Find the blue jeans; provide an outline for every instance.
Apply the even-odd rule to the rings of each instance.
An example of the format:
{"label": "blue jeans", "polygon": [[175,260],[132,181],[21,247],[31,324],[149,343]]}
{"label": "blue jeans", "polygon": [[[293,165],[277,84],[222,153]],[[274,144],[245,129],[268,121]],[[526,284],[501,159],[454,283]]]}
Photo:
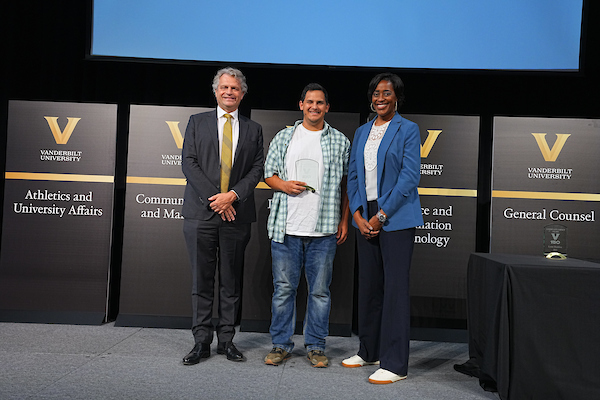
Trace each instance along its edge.
{"label": "blue jeans", "polygon": [[329,316],[331,303],[329,286],[330,286],[337,243],[336,234],[323,237],[303,237],[286,235],[282,244],[271,240],[272,268],[274,291],[272,301],[272,317],[270,329],[273,346],[279,347],[288,352],[292,351],[294,344],[292,338],[296,322],[296,295],[303,267],[308,287],[308,295],[306,313],[304,320],[304,340],[307,351],[325,349],[325,338],[328,334]]}

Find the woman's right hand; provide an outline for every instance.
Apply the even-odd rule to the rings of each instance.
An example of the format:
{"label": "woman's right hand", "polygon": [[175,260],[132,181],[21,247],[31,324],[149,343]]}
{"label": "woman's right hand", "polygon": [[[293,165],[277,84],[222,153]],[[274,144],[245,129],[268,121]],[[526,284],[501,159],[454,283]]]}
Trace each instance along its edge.
{"label": "woman's right hand", "polygon": [[362,217],[360,210],[358,210],[353,214],[353,218],[357,225],[360,232],[366,239],[370,239],[377,236],[380,230],[374,230],[367,220]]}

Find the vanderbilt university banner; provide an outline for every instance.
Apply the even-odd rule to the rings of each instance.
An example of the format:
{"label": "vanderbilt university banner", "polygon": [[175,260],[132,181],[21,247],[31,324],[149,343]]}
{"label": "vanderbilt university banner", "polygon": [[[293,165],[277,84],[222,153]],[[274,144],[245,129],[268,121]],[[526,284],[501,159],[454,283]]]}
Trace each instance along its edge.
{"label": "vanderbilt university banner", "polygon": [[122,267],[119,314],[115,325],[126,326],[148,326],[190,328],[191,324],[191,276],[189,260],[183,236],[183,219],[181,212],[186,181],[182,171],[182,159],[181,154],[186,126],[191,115],[212,109],[204,108],[132,105],[130,109],[130,121]]}
{"label": "vanderbilt university banner", "polygon": [[600,260],[600,248],[597,243],[600,238],[598,219],[600,210],[600,182],[598,175],[600,160],[598,153],[600,146],[600,120],[586,119],[495,117],[494,122],[494,147],[492,193],[491,252],[540,255],[547,253],[545,245],[554,244],[570,257]]}
{"label": "vanderbilt university banner", "polygon": [[[262,181],[255,192],[257,212],[257,221],[252,227],[252,235],[246,251],[245,271],[244,276],[241,330],[267,332],[270,326],[271,312],[271,299],[273,291],[271,266],[270,243],[267,234],[267,220],[269,213],[269,205],[274,192]],[[353,229],[350,227],[348,240],[337,249],[331,286],[332,306],[330,317],[330,335],[348,336],[351,334],[354,278],[354,252],[355,242]],[[298,111],[252,110],[252,119],[261,124],[263,128],[265,152],[266,157],[269,144],[278,131],[293,124],[302,117],[302,113]],[[359,125],[360,117],[358,113],[343,113],[329,112],[325,120],[332,126],[342,132],[352,140],[355,131]],[[306,284],[303,278],[299,286],[297,301],[297,333],[301,333],[306,304]]]}
{"label": "vanderbilt university banner", "polygon": [[475,249],[477,190],[477,173],[479,126],[479,117],[471,116],[415,115],[402,115],[419,124],[421,136],[421,177],[419,185],[419,192],[423,215],[424,225],[417,227],[411,272],[411,312],[413,327],[429,327],[428,319],[446,320],[450,322],[449,327],[462,327],[466,318],[466,273],[469,256]]}
{"label": "vanderbilt university banner", "polygon": [[114,182],[117,105],[21,101],[10,101],[7,136],[5,185],[0,266],[0,321],[14,321],[101,324],[105,318],[109,269]]}

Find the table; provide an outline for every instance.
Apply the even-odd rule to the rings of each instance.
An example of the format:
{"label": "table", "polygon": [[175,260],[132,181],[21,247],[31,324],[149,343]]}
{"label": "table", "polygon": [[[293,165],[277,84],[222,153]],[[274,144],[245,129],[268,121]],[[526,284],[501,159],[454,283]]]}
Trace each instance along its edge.
{"label": "table", "polygon": [[470,256],[467,275],[468,300],[469,361],[456,369],[478,377],[483,389],[497,391],[501,399],[600,399],[600,264],[575,259],[557,260],[537,256],[475,253]]}

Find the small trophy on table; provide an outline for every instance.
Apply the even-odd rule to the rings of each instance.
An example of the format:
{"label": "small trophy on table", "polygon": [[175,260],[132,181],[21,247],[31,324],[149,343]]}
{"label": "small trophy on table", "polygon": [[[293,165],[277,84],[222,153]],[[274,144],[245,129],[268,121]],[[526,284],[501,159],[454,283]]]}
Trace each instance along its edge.
{"label": "small trophy on table", "polygon": [[552,224],[544,226],[544,233],[543,237],[544,241],[544,255],[548,258],[554,258],[565,259],[567,255],[567,227],[559,224]]}

